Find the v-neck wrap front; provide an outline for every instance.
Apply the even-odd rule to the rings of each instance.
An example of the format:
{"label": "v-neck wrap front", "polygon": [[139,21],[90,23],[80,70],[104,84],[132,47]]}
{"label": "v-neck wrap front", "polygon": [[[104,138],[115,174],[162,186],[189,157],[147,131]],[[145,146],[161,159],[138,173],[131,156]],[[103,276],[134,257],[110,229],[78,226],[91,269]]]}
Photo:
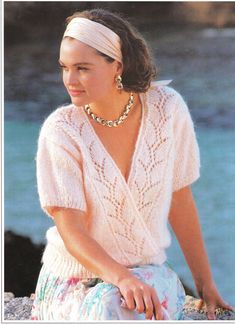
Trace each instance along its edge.
{"label": "v-neck wrap front", "polygon": [[138,133],[137,140],[136,138],[134,153],[133,153],[130,165],[129,172],[127,180],[125,178],[122,174],[120,170],[116,164],[114,160],[106,149],[102,142],[99,138],[89,120],[89,118],[83,109],[81,109],[82,114],[84,115],[83,117],[85,120],[89,128],[89,126],[90,126],[93,137],[97,140],[101,149],[104,153],[109,158],[110,162],[114,164],[114,166],[117,170],[117,172],[120,172],[120,175],[126,183],[128,186],[130,181],[132,170],[132,165],[134,162],[136,154],[137,151],[139,146],[140,146],[139,143],[141,141],[142,137],[143,126],[145,117],[145,109],[143,108],[143,104],[144,105],[142,96],[140,96],[141,106],[141,121]]}
{"label": "v-neck wrap front", "polygon": [[[199,169],[200,163],[198,147],[193,124],[187,105],[179,93],[164,84],[152,85],[148,92],[140,94],[142,105],[142,113],[141,122],[131,162],[127,181],[97,135],[82,107],[71,105],[61,107],[54,111],[46,120],[41,129],[38,143],[37,162],[37,170],[38,190],[42,208],[47,212],[45,207],[54,206],[79,209],[85,212],[88,219],[88,232],[106,251],[115,260],[128,267],[145,264],[161,264],[166,261],[165,249],[170,245],[171,239],[167,225],[172,193],[194,182],[199,176]],[[43,255],[43,261],[46,266],[56,273],[62,276],[77,276],[81,278],[91,278],[96,275],[89,272],[73,257],[68,252],[55,226],[49,229],[47,233],[47,245]],[[58,253],[63,254],[63,266],[59,263]]]}

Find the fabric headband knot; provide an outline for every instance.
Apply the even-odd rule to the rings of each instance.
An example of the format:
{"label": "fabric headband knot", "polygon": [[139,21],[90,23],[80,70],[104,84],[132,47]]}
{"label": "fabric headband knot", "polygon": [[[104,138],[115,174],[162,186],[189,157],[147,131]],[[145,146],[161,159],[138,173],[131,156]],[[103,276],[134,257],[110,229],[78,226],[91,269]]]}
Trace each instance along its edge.
{"label": "fabric headband knot", "polygon": [[88,19],[80,17],[76,17],[71,20],[67,26],[63,38],[67,36],[74,38],[94,48],[112,58],[122,63],[121,43],[120,38],[117,34],[107,27],[101,24]]}

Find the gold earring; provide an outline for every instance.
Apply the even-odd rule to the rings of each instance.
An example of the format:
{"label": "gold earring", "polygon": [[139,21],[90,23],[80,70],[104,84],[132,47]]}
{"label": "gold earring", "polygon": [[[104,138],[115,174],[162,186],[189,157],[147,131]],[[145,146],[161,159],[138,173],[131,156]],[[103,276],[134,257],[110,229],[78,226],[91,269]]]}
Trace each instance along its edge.
{"label": "gold earring", "polygon": [[117,88],[118,90],[122,90],[123,89],[122,78],[119,74],[116,78]]}

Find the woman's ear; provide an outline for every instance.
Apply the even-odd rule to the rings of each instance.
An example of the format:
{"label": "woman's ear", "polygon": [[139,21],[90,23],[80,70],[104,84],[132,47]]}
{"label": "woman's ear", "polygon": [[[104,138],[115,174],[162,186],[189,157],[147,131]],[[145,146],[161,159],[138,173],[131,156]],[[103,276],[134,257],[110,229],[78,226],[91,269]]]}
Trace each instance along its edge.
{"label": "woman's ear", "polygon": [[122,75],[123,71],[123,63],[117,61],[115,62],[116,64],[116,70],[115,73],[116,71],[115,75]]}

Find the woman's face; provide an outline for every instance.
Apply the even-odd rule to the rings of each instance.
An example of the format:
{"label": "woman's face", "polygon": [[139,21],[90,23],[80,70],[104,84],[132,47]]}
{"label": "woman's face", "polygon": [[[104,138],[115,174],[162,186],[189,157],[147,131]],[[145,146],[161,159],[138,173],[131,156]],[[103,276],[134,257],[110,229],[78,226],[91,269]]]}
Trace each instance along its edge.
{"label": "woman's face", "polygon": [[112,63],[107,62],[104,57],[98,54],[96,50],[89,46],[75,39],[69,38],[62,39],[60,50],[60,55],[59,62],[62,68],[63,74],[63,81],[73,103],[77,106],[82,106],[89,103],[98,103],[108,99],[116,91],[116,83],[115,79],[117,75],[121,73],[121,64],[116,61]]}

